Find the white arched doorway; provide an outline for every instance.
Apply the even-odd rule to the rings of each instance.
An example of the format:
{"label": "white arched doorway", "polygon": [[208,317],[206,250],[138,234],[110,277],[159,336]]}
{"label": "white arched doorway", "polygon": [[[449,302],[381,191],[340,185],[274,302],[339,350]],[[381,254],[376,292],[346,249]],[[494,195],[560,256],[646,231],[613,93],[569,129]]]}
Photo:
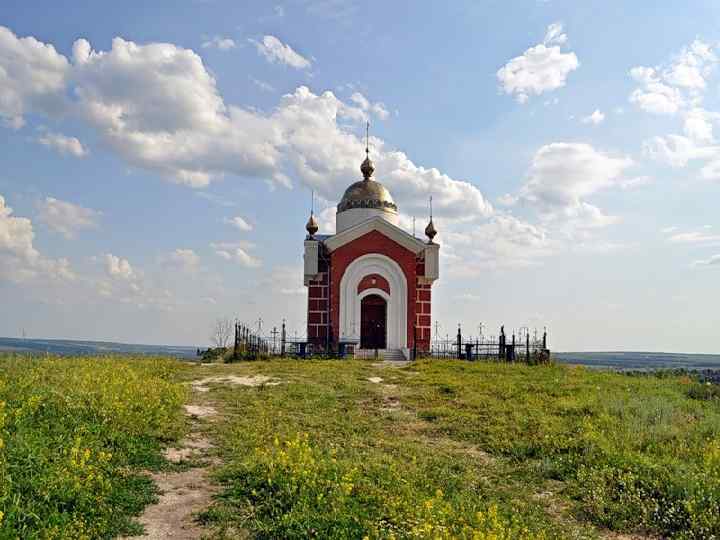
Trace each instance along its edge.
{"label": "white arched doorway", "polygon": [[[340,340],[360,340],[362,299],[370,295],[378,295],[387,302],[386,319],[386,341],[388,349],[403,349],[407,347],[407,281],[401,267],[394,261],[385,255],[377,254],[369,254],[360,257],[353,261],[346,269],[341,279],[340,286]],[[377,288],[370,288],[358,293],[358,286],[363,277],[377,273],[388,281],[390,293]]]}

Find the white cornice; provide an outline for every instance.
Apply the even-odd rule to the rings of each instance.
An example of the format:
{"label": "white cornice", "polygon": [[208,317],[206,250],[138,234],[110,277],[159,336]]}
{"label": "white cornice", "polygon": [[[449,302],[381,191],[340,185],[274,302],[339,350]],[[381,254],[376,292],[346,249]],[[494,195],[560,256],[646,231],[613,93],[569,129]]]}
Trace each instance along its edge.
{"label": "white cornice", "polygon": [[373,231],[377,231],[400,245],[406,249],[416,254],[420,253],[426,248],[426,244],[398,227],[390,223],[382,217],[378,216],[374,216],[342,232],[331,237],[324,241],[325,246],[331,252]]}

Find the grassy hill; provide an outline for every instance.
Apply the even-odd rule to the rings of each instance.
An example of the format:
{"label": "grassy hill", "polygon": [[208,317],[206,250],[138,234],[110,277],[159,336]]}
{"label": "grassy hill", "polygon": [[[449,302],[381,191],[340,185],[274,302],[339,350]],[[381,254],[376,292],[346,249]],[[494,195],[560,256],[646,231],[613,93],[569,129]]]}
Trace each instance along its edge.
{"label": "grassy hill", "polygon": [[[630,376],[566,366],[532,366],[425,360],[400,368],[360,361],[276,361],[203,366],[158,359],[80,359],[32,360],[0,357],[0,419],[0,479],[0,538],[15,534],[63,537],[109,537],[136,527],[128,520],[153,498],[153,487],[141,471],[177,467],[162,460],[160,449],[183,435],[182,404],[191,402],[218,410],[218,416],[202,423],[203,432],[215,443],[213,472],[220,493],[200,515],[210,537],[309,538],[620,538],[612,531],[677,538],[718,538],[720,530],[720,392],[682,376]],[[182,467],[196,466],[190,459]]]}

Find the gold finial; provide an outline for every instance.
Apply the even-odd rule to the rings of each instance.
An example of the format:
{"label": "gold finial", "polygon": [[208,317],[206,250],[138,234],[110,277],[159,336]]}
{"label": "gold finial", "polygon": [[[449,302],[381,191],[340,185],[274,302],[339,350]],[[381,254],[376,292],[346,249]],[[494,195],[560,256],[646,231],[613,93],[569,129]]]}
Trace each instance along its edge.
{"label": "gold finial", "polygon": [[312,190],[311,195],[311,213],[308,221],[306,225],[306,230],[308,233],[310,238],[312,239],[319,229],[317,222],[314,217],[314,190]]}
{"label": "gold finial", "polygon": [[369,181],[375,169],[373,164],[369,157],[369,120],[366,124],[366,157],[362,164],[360,168],[364,178],[364,180]]}
{"label": "gold finial", "polygon": [[313,212],[311,214],[308,221],[306,225],[306,229],[311,239],[315,237],[313,236],[318,232],[319,228],[317,222],[314,217],[314,216]]}
{"label": "gold finial", "polygon": [[425,230],[425,234],[428,238],[430,243],[432,243],[435,236],[436,236],[437,232],[434,225],[432,217],[432,197],[431,195],[429,200],[430,214],[430,220]]}

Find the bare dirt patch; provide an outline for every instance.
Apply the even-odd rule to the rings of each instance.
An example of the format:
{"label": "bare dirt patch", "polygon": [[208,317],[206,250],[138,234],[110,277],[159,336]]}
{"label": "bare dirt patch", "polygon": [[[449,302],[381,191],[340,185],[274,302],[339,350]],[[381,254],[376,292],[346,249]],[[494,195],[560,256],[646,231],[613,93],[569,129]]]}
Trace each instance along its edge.
{"label": "bare dirt patch", "polygon": [[198,418],[205,418],[216,415],[217,413],[216,409],[212,407],[208,406],[192,405],[185,405],[184,407],[187,415]]}
{"label": "bare dirt patch", "polygon": [[271,377],[261,375],[249,376],[245,377],[232,375],[222,376],[208,377],[191,382],[193,390],[204,393],[209,391],[208,384],[227,384],[251,387],[266,386],[276,386],[282,384],[282,381],[276,380]]}
{"label": "bare dirt patch", "polygon": [[179,463],[190,460],[198,460],[206,464],[180,472],[166,472],[149,474],[160,490],[159,500],[146,508],[139,520],[146,531],[141,537],[156,540],[172,539],[179,540],[199,539],[207,536],[209,532],[196,521],[195,516],[211,504],[213,496],[220,490],[210,479],[210,466],[220,464],[214,454],[214,444],[200,432],[202,420],[219,414],[215,408],[208,405],[190,404],[184,406],[186,415],[191,418],[191,433],[179,442],[177,447],[166,449],[163,453],[167,460],[174,463]]}
{"label": "bare dirt patch", "polygon": [[370,364],[374,367],[383,368],[399,368],[406,367],[412,363],[409,361],[382,361],[381,362],[377,362]]}
{"label": "bare dirt patch", "polygon": [[165,449],[163,453],[164,457],[169,461],[175,463],[179,463],[192,458],[205,457],[206,451],[215,447],[208,438],[200,437],[182,439],[178,447]]}
{"label": "bare dirt patch", "polygon": [[219,489],[208,480],[208,470],[204,468],[195,468],[184,472],[167,474],[163,473],[151,475],[152,479],[156,482],[162,494],[157,503],[148,507],[143,514],[139,521],[145,527],[145,534],[141,537],[155,540],[168,539],[185,540],[202,538],[208,532],[194,520],[194,514],[208,507],[213,496]]}

